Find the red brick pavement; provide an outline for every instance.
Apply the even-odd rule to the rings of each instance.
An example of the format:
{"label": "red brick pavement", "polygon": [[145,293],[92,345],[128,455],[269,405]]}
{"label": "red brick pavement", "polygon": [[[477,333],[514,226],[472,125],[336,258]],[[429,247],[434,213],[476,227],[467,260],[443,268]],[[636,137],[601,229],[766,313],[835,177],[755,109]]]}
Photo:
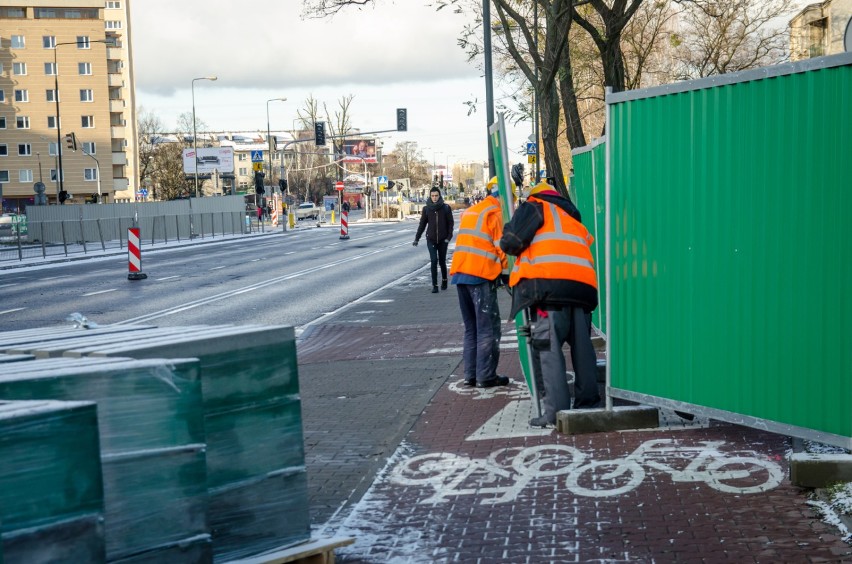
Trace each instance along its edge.
{"label": "red brick pavement", "polygon": [[[733,425],[716,423],[704,428],[643,430],[567,437],[553,432],[547,435],[468,440],[485,422],[516,399],[503,392],[459,392],[460,367],[425,409],[403,446],[339,531],[357,538],[356,544],[338,552],[343,562],[737,562],[852,562],[852,548],[838,537],[835,530],[819,520],[807,504],[806,492],[789,484],[786,457],[789,445],[785,437]],[[625,458],[648,441],[670,440],[678,450],[663,460],[670,466],[683,470],[698,454],[685,448],[701,446],[705,441],[723,441],[716,456],[757,458],[766,468],[752,465],[744,477],[730,476],[714,489],[706,479],[676,481],[672,473],[641,463],[645,475],[639,484],[616,495],[590,495],[588,491],[624,486],[629,473],[616,479],[591,481],[592,472],[573,472],[582,456],[586,462]],[[767,468],[780,469],[781,484],[766,491],[747,493],[720,491],[719,487],[752,488],[772,478]],[[501,372],[514,377],[514,392],[522,385],[516,355],[506,353],[501,360]],[[743,465],[721,466],[718,471],[742,469]],[[425,455],[417,464],[410,458]],[[697,470],[706,470],[711,458]]]}

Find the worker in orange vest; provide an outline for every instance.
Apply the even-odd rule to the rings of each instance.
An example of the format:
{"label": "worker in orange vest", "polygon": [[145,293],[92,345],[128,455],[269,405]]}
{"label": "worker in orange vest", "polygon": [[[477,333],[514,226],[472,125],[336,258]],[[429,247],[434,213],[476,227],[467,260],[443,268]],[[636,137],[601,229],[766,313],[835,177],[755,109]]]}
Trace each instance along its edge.
{"label": "worker in orange vest", "polygon": [[529,421],[534,426],[555,425],[557,411],[571,409],[571,396],[565,372],[566,365],[561,344],[569,342],[574,373],[574,408],[598,407],[600,400],[596,378],[596,356],[591,340],[591,313],[598,305],[597,280],[591,248],[593,237],[582,224],[579,212],[570,199],[560,195],[552,185],[542,181],[532,189],[527,200],[517,209],[510,222],[504,226],[500,246],[505,252],[518,257],[508,282],[513,291],[513,303],[510,318],[523,309],[529,307],[532,321],[531,340],[536,378],[544,385],[543,414]]}
{"label": "worker in orange vest", "polygon": [[457,289],[460,307],[465,328],[463,345],[464,385],[485,388],[509,385],[509,378],[496,374],[500,354],[501,322],[497,298],[497,286],[502,275],[507,277],[507,257],[496,244],[502,233],[501,205],[497,197],[497,178],[493,177],[487,185],[487,190],[493,190],[492,194],[468,209],[462,214],[450,271],[452,283]]}

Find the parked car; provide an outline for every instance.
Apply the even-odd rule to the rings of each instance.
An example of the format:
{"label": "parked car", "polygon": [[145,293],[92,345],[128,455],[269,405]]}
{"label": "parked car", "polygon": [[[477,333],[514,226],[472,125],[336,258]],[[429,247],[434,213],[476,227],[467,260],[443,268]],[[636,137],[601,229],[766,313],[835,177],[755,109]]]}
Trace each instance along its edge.
{"label": "parked car", "polygon": [[318,207],[312,203],[308,202],[299,205],[296,211],[296,218],[300,220],[307,218],[318,219],[319,217],[320,211]]}

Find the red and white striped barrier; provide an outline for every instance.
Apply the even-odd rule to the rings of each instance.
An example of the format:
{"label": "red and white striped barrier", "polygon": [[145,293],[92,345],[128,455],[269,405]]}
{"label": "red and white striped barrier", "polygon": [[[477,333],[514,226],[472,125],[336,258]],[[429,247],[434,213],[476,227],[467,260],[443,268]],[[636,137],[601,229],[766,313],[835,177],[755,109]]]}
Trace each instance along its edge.
{"label": "red and white striped barrier", "polygon": [[350,238],[348,232],[348,213],[345,209],[341,213],[341,227],[339,240],[346,240]]}
{"label": "red and white striped barrier", "polygon": [[128,280],[137,280],[146,279],[147,275],[141,272],[141,250],[140,229],[137,227],[132,227],[128,229]]}

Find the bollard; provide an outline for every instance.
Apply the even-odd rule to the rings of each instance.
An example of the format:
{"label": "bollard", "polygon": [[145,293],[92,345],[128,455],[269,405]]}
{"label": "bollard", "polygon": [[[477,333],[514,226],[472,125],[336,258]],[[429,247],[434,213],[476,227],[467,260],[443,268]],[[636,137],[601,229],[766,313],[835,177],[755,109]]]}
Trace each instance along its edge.
{"label": "bollard", "polygon": [[335,211],[333,208],[331,211],[331,223],[334,224],[335,222]]}
{"label": "bollard", "polygon": [[128,265],[129,269],[128,276],[128,280],[139,280],[146,279],[147,275],[141,272],[141,250],[140,229],[137,227],[128,228]]}
{"label": "bollard", "polygon": [[341,213],[341,227],[339,240],[347,240],[350,238],[348,232],[348,213],[345,209]]}

